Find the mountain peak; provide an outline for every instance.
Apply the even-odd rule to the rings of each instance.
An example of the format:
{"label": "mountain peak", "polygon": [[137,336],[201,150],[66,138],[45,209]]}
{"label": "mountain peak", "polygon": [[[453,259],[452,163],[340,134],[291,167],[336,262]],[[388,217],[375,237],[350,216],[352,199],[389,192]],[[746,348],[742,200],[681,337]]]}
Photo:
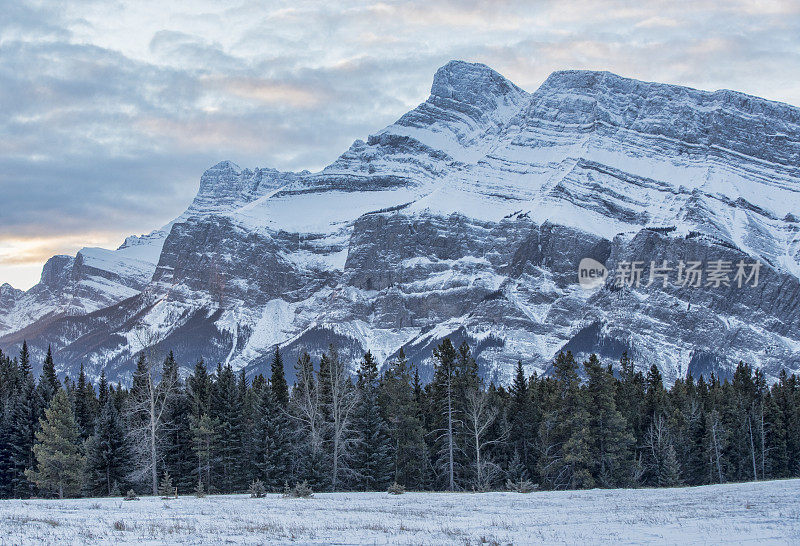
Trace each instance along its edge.
{"label": "mountain peak", "polygon": [[486,65],[479,63],[469,63],[464,61],[453,60],[438,69],[434,77],[431,92],[432,96],[449,99],[470,104],[476,106],[486,103],[488,99],[511,95],[526,95],[526,92]]}
{"label": "mountain peak", "polygon": [[243,170],[238,165],[233,162],[228,160],[224,160],[219,162],[206,171],[229,171],[238,174]]}
{"label": "mountain peak", "polygon": [[642,94],[647,90],[669,90],[674,95],[684,96],[697,103],[712,101],[716,101],[720,104],[728,104],[742,110],[751,110],[757,108],[784,116],[789,116],[793,121],[797,119],[800,108],[792,105],[727,89],[703,90],[683,85],[646,81],[619,75],[606,70],[563,70],[552,72],[538,90],[547,91],[561,89],[578,90],[603,89],[616,92]]}
{"label": "mountain peak", "polygon": [[218,163],[206,170],[201,177],[199,191],[196,199],[201,197],[214,198],[218,198],[226,196],[237,195],[241,190],[241,179],[242,169],[234,163],[226,160]]}

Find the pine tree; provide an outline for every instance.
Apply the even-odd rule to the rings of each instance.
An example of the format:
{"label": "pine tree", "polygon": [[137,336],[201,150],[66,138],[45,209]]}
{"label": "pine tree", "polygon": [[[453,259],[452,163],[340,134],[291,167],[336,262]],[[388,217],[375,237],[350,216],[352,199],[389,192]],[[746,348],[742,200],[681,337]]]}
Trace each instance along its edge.
{"label": "pine tree", "polygon": [[441,484],[447,489],[453,492],[456,488],[457,458],[459,448],[457,444],[458,427],[457,406],[458,389],[457,362],[458,355],[449,338],[445,338],[442,342],[434,351],[435,364],[433,381],[429,386],[431,395],[432,427],[432,432],[436,440],[434,446],[435,461],[434,465],[439,471],[442,477]]}
{"label": "pine tree", "polygon": [[253,386],[248,385],[245,370],[241,369],[239,373],[239,379],[237,388],[242,412],[241,422],[242,432],[242,447],[240,468],[243,476],[243,483],[250,484],[257,481],[263,484],[264,467],[260,463],[266,459],[265,454],[267,437],[263,429],[264,419],[262,404],[264,400],[263,393],[266,389],[266,381],[260,374],[254,379]]}
{"label": "pine tree", "polygon": [[162,452],[163,468],[173,476],[175,484],[181,491],[188,492],[192,490],[196,483],[194,472],[195,467],[192,446],[192,434],[190,428],[190,419],[191,411],[189,398],[178,377],[178,365],[171,350],[164,362],[162,373],[162,384],[171,385],[173,391],[165,405],[163,419],[164,423],[162,436],[163,447]]}
{"label": "pine tree", "polygon": [[508,420],[510,428],[509,435],[509,444],[514,455],[518,457],[520,463],[528,473],[535,467],[535,431],[539,420],[536,414],[532,394],[527,381],[521,359],[517,364],[516,373],[514,380],[509,390]]}
{"label": "pine tree", "polygon": [[98,385],[98,403],[101,410],[105,405],[108,400],[109,396],[109,387],[108,382],[106,376],[105,369],[102,369]]}
{"label": "pine tree", "polygon": [[34,385],[33,379],[28,365],[20,368],[24,375],[20,389],[16,396],[10,401],[9,414],[10,425],[8,439],[8,445],[10,458],[9,479],[11,494],[15,497],[30,498],[35,492],[34,484],[28,477],[26,470],[36,469],[36,459],[34,449],[36,434],[40,427],[40,420],[44,412],[44,404],[39,391]]}
{"label": "pine tree", "polygon": [[212,381],[202,360],[196,363],[194,371],[186,380],[186,393],[189,405],[189,430],[192,442],[191,446],[194,456],[194,468],[192,473],[195,481],[204,484],[204,490],[208,490],[210,483],[210,477],[213,445],[216,441],[218,423],[210,418],[210,403],[212,387]]}
{"label": "pine tree", "polygon": [[795,476],[800,475],[800,388],[796,375],[789,376],[785,369],[780,372],[777,383],[773,388],[773,395],[785,432],[786,456],[786,469],[782,470],[785,476]]}
{"label": "pine tree", "polygon": [[175,490],[172,479],[168,471],[165,470],[159,483],[158,494],[163,497],[171,497],[175,494]]}
{"label": "pine tree", "polygon": [[192,446],[196,461],[197,467],[195,473],[198,478],[198,483],[211,484],[211,473],[216,449],[216,445],[219,439],[219,424],[217,420],[212,419],[208,413],[203,413],[199,418],[193,419],[190,426],[190,430],[192,437]]}
{"label": "pine tree", "polygon": [[267,467],[265,471],[265,483],[272,491],[279,491],[287,480],[292,479],[292,441],[296,437],[292,421],[289,415],[289,398],[283,371],[283,364],[279,357],[279,353],[276,351],[277,358],[273,360],[272,378],[263,395],[264,399],[263,425],[268,459],[265,463]]}
{"label": "pine tree", "polygon": [[642,445],[645,427],[643,416],[645,412],[644,405],[645,392],[644,379],[641,373],[636,371],[634,365],[627,352],[623,352],[620,361],[620,377],[617,384],[616,405],[625,420],[630,426],[634,435],[636,445]]}
{"label": "pine tree", "polygon": [[19,365],[20,375],[23,376],[32,375],[32,369],[30,361],[30,356],[27,343],[24,339],[22,347],[20,351],[19,360]]}
{"label": "pine tree", "polygon": [[765,460],[766,476],[771,479],[789,476],[789,459],[787,447],[786,429],[783,418],[783,413],[776,399],[777,386],[773,386],[772,390],[768,392],[765,398],[764,432],[765,436]]}
{"label": "pine tree", "polygon": [[392,455],[388,428],[381,413],[379,403],[379,380],[377,363],[369,350],[364,356],[358,370],[357,389],[359,393],[359,401],[356,409],[353,428],[358,436],[359,443],[354,463],[357,478],[354,483],[358,489],[370,491],[384,490],[391,482]]}
{"label": "pine tree", "polygon": [[660,372],[655,364],[652,364],[648,372],[646,378],[645,413],[648,424],[651,423],[659,417],[667,412],[667,398]]}
{"label": "pine tree", "polygon": [[590,436],[590,418],[577,370],[577,365],[571,352],[558,354],[553,365],[553,373],[558,391],[555,406],[550,412],[540,428],[540,435],[542,442],[542,457],[540,461],[540,473],[550,487],[557,489],[568,488],[589,488],[595,484],[591,472],[592,462],[589,442]]}
{"label": "pine tree", "polygon": [[269,421],[268,414],[272,412],[274,405],[267,380],[259,373],[254,377],[250,388],[247,393],[248,417],[248,422],[246,426],[249,430],[248,446],[252,476],[251,481],[259,481],[270,486],[268,482],[274,473],[271,462],[271,458],[274,444],[269,428]]}
{"label": "pine tree", "polygon": [[286,480],[290,479],[292,474],[292,445],[293,435],[292,422],[289,416],[289,391],[285,376],[284,364],[278,346],[276,346],[271,364],[271,375],[269,383],[264,390],[261,397],[262,419],[261,428],[265,454],[262,473],[264,477],[264,481],[268,488],[274,491],[278,491]]}
{"label": "pine tree", "polygon": [[80,490],[85,459],[79,441],[79,428],[75,420],[69,400],[64,390],[59,390],[54,397],[41,423],[41,430],[36,433],[37,444],[33,445],[37,463],[37,470],[28,469],[25,474],[43,490],[56,493],[61,498],[77,494]]}
{"label": "pine tree", "polygon": [[679,463],[675,451],[671,443],[666,448],[663,465],[659,468],[658,479],[658,483],[659,487],[673,487],[681,484]]}
{"label": "pine tree", "polygon": [[55,368],[54,361],[52,355],[51,347],[48,345],[47,355],[43,364],[41,382],[45,384],[47,394],[45,400],[48,405],[53,395],[61,388],[61,384],[58,379]]}
{"label": "pine tree", "polygon": [[12,477],[12,467],[10,441],[11,432],[12,432],[10,395],[4,393],[0,408],[0,498],[9,498],[12,493],[11,483]]}
{"label": "pine tree", "polygon": [[246,490],[247,485],[242,471],[242,413],[241,400],[236,376],[229,363],[223,367],[218,364],[217,377],[212,390],[211,407],[211,417],[219,422],[218,428],[219,438],[215,455],[215,459],[213,484],[222,492],[227,493]]}
{"label": "pine tree", "polygon": [[701,405],[696,402],[688,416],[688,426],[686,442],[687,444],[687,451],[684,476],[688,485],[703,485],[709,483],[709,478],[711,472],[705,444],[707,433],[706,427],[707,421],[705,413]]}
{"label": "pine tree", "polygon": [[271,363],[271,368],[270,387],[273,399],[279,408],[287,409],[289,400],[289,392],[287,383],[285,377],[285,373],[283,361],[278,346],[276,346],[273,359]]}
{"label": "pine tree", "polygon": [[395,361],[389,365],[381,381],[379,399],[385,420],[388,424],[392,447],[393,481],[408,489],[424,489],[424,473],[426,453],[423,424],[420,418],[420,412],[410,369],[402,347]]}
{"label": "pine tree", "polygon": [[94,425],[92,410],[87,395],[87,383],[83,363],[80,366],[79,376],[73,396],[73,403],[75,418],[80,430],[81,440],[86,440],[92,434]]}
{"label": "pine tree", "polygon": [[587,398],[588,406],[591,410],[590,425],[590,446],[593,465],[592,474],[596,482],[604,487],[610,487],[631,485],[627,471],[633,461],[630,449],[635,440],[629,426],[620,412],[616,409],[615,392],[615,381],[611,370],[602,366],[596,355],[592,354],[584,365],[588,379],[587,390]]}
{"label": "pine tree", "polygon": [[121,418],[112,400],[107,399],[98,418],[93,435],[88,442],[87,459],[88,488],[91,495],[111,495],[115,485],[119,488],[128,488],[127,476],[131,459],[130,450],[127,443]]}
{"label": "pine tree", "polygon": [[[589,448],[589,414],[583,402],[577,400],[575,408],[569,415],[568,421],[570,432],[562,446],[562,452],[563,456],[562,463],[567,470],[567,487],[579,489],[594,487],[595,483],[591,473],[591,454]],[[579,390],[579,397],[583,394]]]}

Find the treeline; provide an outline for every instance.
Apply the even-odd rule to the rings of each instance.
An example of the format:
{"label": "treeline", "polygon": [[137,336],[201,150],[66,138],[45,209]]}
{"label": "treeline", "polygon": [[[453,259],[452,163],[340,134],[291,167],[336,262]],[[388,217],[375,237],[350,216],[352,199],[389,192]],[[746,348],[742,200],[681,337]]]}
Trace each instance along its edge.
{"label": "treeline", "polygon": [[316,490],[384,490],[395,482],[410,490],[490,490],[534,482],[547,489],[692,485],[800,476],[800,385],[796,376],[782,372],[777,383],[768,386],[761,372],[741,363],[729,381],[686,378],[666,389],[655,365],[644,376],[624,354],[616,368],[603,365],[594,355],[580,366],[569,352],[556,356],[549,376],[525,375],[521,361],[509,388],[483,383],[468,344],[455,348],[447,338],[434,351],[435,368],[432,382],[422,385],[415,367],[401,354],[380,371],[370,352],[365,354],[354,378],[333,346],[316,362],[306,353],[294,364],[297,380],[291,389],[286,383],[281,355],[276,349],[269,379],[259,375],[252,380],[222,364],[210,372],[201,361],[183,381],[172,353],[162,361],[144,353],[139,359],[130,389],[109,385],[103,374],[95,387],[82,371],[76,380],[59,380],[49,350],[38,383],[33,376],[26,344],[14,359],[0,352],[0,493],[2,497],[119,495],[129,490],[155,494],[166,473],[180,492],[243,492],[256,480],[275,492],[305,480]]}

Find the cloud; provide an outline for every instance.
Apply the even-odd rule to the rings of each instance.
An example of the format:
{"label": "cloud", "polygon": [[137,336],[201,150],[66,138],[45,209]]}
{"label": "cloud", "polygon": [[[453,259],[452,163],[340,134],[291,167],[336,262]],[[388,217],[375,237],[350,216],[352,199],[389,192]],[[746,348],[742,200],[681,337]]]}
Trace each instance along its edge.
{"label": "cloud", "polygon": [[476,0],[291,1],[222,3],[210,0],[181,3],[118,0],[114,2],[11,2],[0,21],[0,195],[2,199],[0,242],[21,239],[52,242],[10,253],[0,265],[0,282],[21,274],[9,262],[43,261],[49,251],[75,253],[86,235],[100,232],[109,241],[157,228],[181,213],[196,191],[202,170],[226,158],[245,166],[268,166],[286,170],[319,169],[333,161],[352,141],[378,131],[426,98],[435,69],[454,58],[486,63],[531,92],[554,70],[576,68],[605,69],[627,76],[709,89],[728,88],[800,105],[800,4],[791,1],[767,0],[760,2],[699,0],[691,3],[566,0],[480,2]]}
{"label": "cloud", "polygon": [[40,264],[55,255],[64,253],[64,249],[68,249],[76,247],[110,245],[119,244],[111,234],[100,232],[76,232],[66,236],[56,237],[48,237],[8,238],[0,239],[0,264],[20,266],[25,265]]}

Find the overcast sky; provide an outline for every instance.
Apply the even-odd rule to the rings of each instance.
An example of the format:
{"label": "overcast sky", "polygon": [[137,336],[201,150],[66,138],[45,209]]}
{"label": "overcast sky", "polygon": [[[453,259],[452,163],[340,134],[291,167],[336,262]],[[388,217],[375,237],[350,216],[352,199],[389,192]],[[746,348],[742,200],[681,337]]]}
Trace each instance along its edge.
{"label": "overcast sky", "polygon": [[286,170],[321,169],[354,141],[380,129],[426,98],[436,69],[451,59],[484,62],[530,92],[552,71],[562,69],[602,69],[645,80],[681,84],[710,90],[728,88],[800,106],[800,1],[711,1],[619,2],[590,0],[542,2],[441,2],[432,0],[388,2],[227,2],[135,1],[3,2],[0,24],[0,280],[25,289],[37,282],[43,261],[55,253],[73,254],[83,246],[117,247],[128,234],[148,233],[181,213],[193,197],[204,169],[226,158],[244,167],[273,167]]}

